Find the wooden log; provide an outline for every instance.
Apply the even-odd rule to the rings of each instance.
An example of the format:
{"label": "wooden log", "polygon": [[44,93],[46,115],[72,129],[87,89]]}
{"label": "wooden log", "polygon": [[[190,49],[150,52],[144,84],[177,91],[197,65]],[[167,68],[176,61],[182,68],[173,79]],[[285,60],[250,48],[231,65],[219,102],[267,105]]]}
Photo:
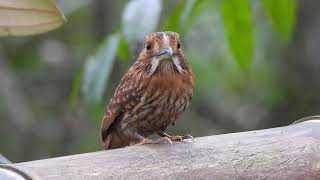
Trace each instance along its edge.
{"label": "wooden log", "polygon": [[315,180],[320,179],[320,118],[316,117],[311,120],[284,127],[237,133],[196,138],[194,143],[190,142],[175,142],[172,146],[165,144],[131,146],[124,148],[69,156],[28,162],[2,165],[1,168],[12,170],[27,179],[44,180],[49,180],[54,179],[63,180],[77,179],[75,180],[92,179],[195,179],[266,179]]}

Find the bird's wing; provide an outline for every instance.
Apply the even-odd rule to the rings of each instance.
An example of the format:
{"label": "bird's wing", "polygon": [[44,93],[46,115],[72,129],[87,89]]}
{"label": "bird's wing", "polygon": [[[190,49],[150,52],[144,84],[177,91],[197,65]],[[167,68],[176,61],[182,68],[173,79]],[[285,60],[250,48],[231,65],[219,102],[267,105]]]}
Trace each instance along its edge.
{"label": "bird's wing", "polygon": [[129,112],[139,103],[141,98],[141,94],[139,91],[140,79],[141,75],[135,71],[134,67],[131,67],[125,75],[121,80],[118,86],[115,91],[113,96],[110,101],[107,107],[107,111],[104,116],[102,121],[101,130],[101,136],[103,141],[105,141],[112,129],[113,125],[116,120],[121,118],[124,113],[129,111]]}

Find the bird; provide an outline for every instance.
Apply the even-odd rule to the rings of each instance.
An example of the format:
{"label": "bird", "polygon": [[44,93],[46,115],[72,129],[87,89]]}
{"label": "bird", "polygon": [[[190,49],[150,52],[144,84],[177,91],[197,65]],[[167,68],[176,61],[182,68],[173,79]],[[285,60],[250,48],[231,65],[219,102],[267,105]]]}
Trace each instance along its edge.
{"label": "bird", "polygon": [[[168,126],[173,125],[178,118],[188,107],[193,95],[194,83],[194,76],[191,68],[181,49],[179,34],[175,32],[166,31],[164,32],[151,32],[145,36],[142,49],[137,59],[121,79],[113,95],[110,100],[102,120],[101,127],[101,136],[104,150],[119,148],[135,144],[138,145],[160,143],[168,143],[172,144],[172,141],[180,141],[194,138],[188,134],[182,136],[178,135],[174,136],[169,135],[165,131]],[[160,135],[158,139],[152,140],[147,137],[154,134]]]}

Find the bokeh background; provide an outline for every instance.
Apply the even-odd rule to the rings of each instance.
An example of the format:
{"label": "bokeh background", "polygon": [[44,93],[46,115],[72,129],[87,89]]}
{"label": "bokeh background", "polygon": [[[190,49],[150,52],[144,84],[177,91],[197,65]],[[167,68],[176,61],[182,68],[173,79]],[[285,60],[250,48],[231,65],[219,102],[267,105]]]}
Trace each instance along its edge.
{"label": "bokeh background", "polygon": [[148,31],[179,31],[183,49],[195,73],[196,79],[195,95],[190,106],[173,128],[169,128],[169,132],[173,134],[191,133],[194,137],[261,129],[287,125],[300,118],[311,115],[319,114],[320,102],[320,49],[320,0],[213,0],[133,0],[129,1],[125,0],[54,0],[69,22],[56,30],[33,36],[0,38],[0,153],[14,162],[26,161],[100,150],[100,123],[107,103],[121,77],[134,61],[142,47],[141,42]]}

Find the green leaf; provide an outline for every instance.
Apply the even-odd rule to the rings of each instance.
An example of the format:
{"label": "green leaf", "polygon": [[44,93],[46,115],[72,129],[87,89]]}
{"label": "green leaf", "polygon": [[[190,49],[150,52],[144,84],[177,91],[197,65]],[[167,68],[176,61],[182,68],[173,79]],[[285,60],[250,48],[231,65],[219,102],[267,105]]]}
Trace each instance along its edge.
{"label": "green leaf", "polygon": [[119,47],[117,53],[117,57],[122,61],[126,62],[126,61],[130,60],[130,54],[131,54],[128,42],[124,37],[121,37]]}
{"label": "green leaf", "polygon": [[272,23],[275,28],[281,35],[284,40],[287,41],[291,38],[295,25],[296,21],[297,5],[297,1],[295,0],[261,0],[262,5],[266,11],[267,13],[271,18]]}
{"label": "green leaf", "polygon": [[163,29],[177,32],[181,32],[180,23],[180,19],[182,15],[186,5],[187,4],[183,2],[181,3],[180,3],[173,9],[171,14],[168,17],[168,18],[165,23],[165,28]]}
{"label": "green leaf", "polygon": [[118,33],[110,35],[106,38],[98,50],[94,55],[89,57],[84,67],[84,71],[82,87],[82,91],[87,102],[93,104],[97,104],[101,102],[104,91],[107,84],[107,81],[111,72],[119,45],[120,39],[120,35]]}
{"label": "green leaf", "polygon": [[184,10],[182,15],[180,19],[181,23],[184,27],[190,28],[194,22],[195,20],[202,11],[204,8],[209,7],[213,9],[213,7],[214,1],[210,0],[188,0],[188,2],[187,2]]}
{"label": "green leaf", "polygon": [[177,5],[177,6],[169,17],[165,26],[168,30],[172,31],[181,32],[181,28],[182,29],[186,28],[188,30],[193,24],[195,20],[205,7],[213,7],[213,1],[209,0],[187,0],[187,2],[184,1]]}
{"label": "green leaf", "polygon": [[247,70],[249,69],[252,63],[253,55],[253,33],[252,16],[252,12],[251,5],[249,0],[225,0],[221,2],[220,9],[224,27],[225,31],[229,44],[230,49],[233,55],[238,63],[242,69]]}
{"label": "green leaf", "polygon": [[54,29],[62,25],[66,21],[64,16],[60,12],[55,5],[51,0],[0,0],[0,36],[22,36],[36,34],[46,32],[50,30]]}
{"label": "green leaf", "polygon": [[75,110],[78,104],[78,100],[80,92],[82,79],[83,75],[83,70],[81,70],[76,76],[72,83],[71,94],[70,92],[69,99],[69,105],[71,109],[71,110]]}

